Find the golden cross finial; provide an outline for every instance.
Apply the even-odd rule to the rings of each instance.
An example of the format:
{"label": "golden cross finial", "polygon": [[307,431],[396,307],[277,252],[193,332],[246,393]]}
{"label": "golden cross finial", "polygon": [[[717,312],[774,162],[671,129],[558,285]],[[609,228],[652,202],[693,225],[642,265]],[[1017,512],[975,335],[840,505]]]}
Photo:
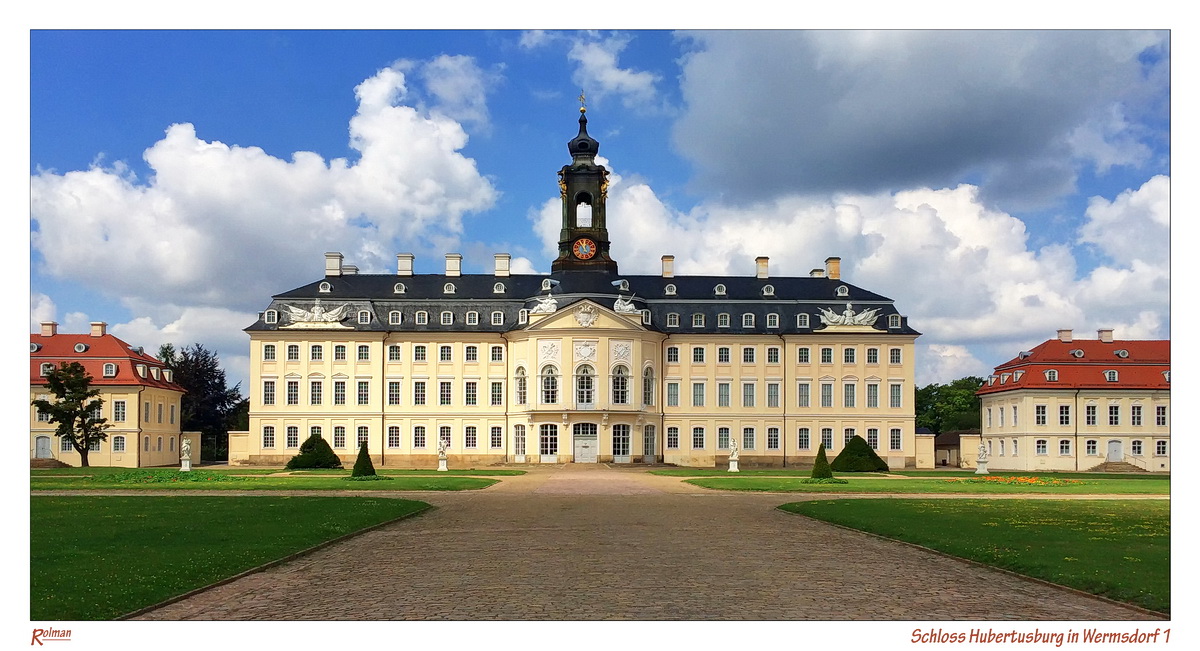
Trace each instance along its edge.
{"label": "golden cross finial", "polygon": [[581,88],[581,92],[578,98],[581,104],[580,111],[582,113],[586,113],[586,101],[585,94]]}

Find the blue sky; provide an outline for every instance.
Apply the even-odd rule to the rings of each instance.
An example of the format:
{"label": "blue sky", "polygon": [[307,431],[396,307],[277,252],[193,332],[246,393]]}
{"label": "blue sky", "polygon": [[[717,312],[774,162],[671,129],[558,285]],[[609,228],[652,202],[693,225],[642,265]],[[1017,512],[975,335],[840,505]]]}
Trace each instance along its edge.
{"label": "blue sky", "polygon": [[70,333],[97,319],[134,345],[203,343],[221,354],[233,382],[247,377],[248,338],[242,331],[276,294],[319,277],[325,251],[340,250],[364,272],[394,273],[396,252],[414,252],[418,272],[440,272],[446,252],[461,252],[466,272],[489,272],[494,252],[510,252],[519,271],[547,272],[558,231],[556,171],[567,161],[566,142],[575,135],[580,88],[588,95],[589,129],[615,176],[608,209],[614,256],[626,273],[657,273],[661,254],[674,254],[680,273],[751,274],[756,255],[770,255],[772,274],[801,275],[836,254],[848,281],[891,297],[920,332],[917,384],[979,374],[1066,327],[1086,338],[1109,326],[1126,339],[1169,338],[1170,42],[1166,31],[706,31],[477,31],[35,31],[30,34],[31,327],[48,318]]}

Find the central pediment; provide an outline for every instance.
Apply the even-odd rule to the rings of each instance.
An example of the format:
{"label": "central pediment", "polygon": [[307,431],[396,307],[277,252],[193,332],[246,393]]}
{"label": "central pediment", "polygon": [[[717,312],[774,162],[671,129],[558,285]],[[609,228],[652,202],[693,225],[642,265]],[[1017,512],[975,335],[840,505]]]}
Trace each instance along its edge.
{"label": "central pediment", "polygon": [[530,323],[526,330],[543,332],[553,330],[558,331],[567,330],[576,331],[599,330],[647,331],[641,323],[641,312],[618,313],[589,299],[583,299],[555,309],[553,313],[543,314],[530,313],[529,317]]}

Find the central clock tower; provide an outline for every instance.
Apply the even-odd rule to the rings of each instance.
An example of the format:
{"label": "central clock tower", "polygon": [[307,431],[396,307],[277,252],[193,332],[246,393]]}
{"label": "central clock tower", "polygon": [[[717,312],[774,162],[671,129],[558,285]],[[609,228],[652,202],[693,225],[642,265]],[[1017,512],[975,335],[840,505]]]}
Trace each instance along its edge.
{"label": "central clock tower", "polygon": [[566,271],[601,271],[617,273],[617,264],[609,255],[609,242],[606,224],[606,206],[609,171],[594,161],[600,144],[587,133],[586,107],[580,106],[579,134],[567,143],[573,161],[558,172],[562,206],[562,227],[560,232],[558,258],[552,262],[551,272]]}

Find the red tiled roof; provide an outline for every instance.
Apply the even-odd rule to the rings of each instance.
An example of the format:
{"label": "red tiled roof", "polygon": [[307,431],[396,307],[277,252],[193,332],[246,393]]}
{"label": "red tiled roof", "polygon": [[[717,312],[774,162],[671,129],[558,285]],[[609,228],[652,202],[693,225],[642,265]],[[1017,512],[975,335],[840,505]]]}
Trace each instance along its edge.
{"label": "red tiled roof", "polygon": [[[113,335],[92,336],[88,334],[56,334],[48,337],[36,333],[30,335],[30,342],[40,347],[35,353],[31,344],[30,361],[30,384],[40,386],[46,384],[40,368],[43,363],[54,363],[57,368],[62,362],[80,362],[93,378],[92,384],[96,386],[122,386],[137,385],[183,391],[182,387],[175,383],[166,381],[161,370],[167,367],[156,358],[138,350]],[[103,368],[108,362],[118,365],[115,377],[104,377]],[[146,377],[140,377],[135,367],[144,363],[147,367]],[[75,352],[76,344],[85,344],[88,348],[83,352]],[[151,368],[159,368],[159,379],[154,378]]]}
{"label": "red tiled roof", "polygon": [[[996,367],[993,373],[994,379],[979,389],[979,395],[1019,389],[1169,389],[1169,381],[1164,373],[1170,370],[1170,340],[1117,340],[1107,343],[1096,340],[1076,340],[1068,343],[1053,339],[1040,344],[1029,351]],[[1105,371],[1117,371],[1117,382],[1107,382]],[[1058,381],[1047,380],[1048,370],[1057,371]],[[1118,351],[1125,351],[1125,356],[1118,355]]]}

